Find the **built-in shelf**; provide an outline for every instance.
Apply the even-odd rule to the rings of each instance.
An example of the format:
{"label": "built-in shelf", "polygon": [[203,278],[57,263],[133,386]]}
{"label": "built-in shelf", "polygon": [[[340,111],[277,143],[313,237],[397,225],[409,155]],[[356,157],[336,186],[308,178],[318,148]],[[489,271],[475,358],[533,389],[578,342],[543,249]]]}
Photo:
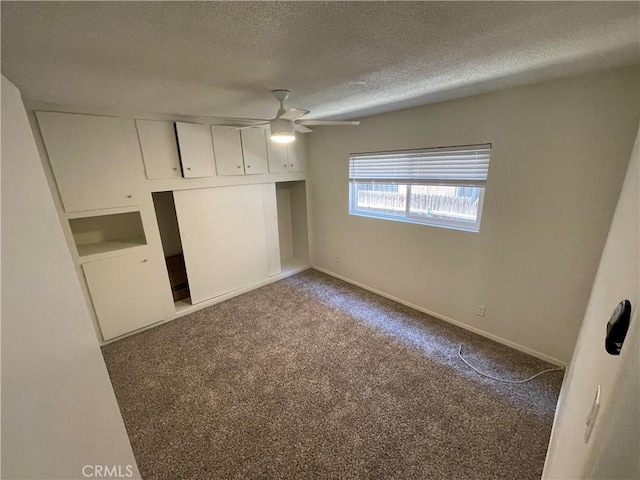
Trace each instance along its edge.
{"label": "built-in shelf", "polygon": [[79,257],[86,259],[86,257],[124,250],[146,245],[146,240],[139,211],[102,215],[68,219]]}
{"label": "built-in shelf", "polygon": [[144,238],[139,238],[137,239],[131,239],[128,241],[108,241],[96,243],[85,244],[77,245],[78,253],[79,257],[83,257],[132,248],[147,244]]}

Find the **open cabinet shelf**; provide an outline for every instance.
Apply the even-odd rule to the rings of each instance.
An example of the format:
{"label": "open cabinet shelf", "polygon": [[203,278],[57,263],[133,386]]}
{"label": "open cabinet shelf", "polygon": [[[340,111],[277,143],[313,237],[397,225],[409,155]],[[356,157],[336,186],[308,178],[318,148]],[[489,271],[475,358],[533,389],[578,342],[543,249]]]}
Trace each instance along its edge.
{"label": "open cabinet shelf", "polygon": [[69,220],[70,226],[79,257],[83,260],[97,255],[124,250],[146,245],[146,240],[139,211],[132,212],[73,218]]}

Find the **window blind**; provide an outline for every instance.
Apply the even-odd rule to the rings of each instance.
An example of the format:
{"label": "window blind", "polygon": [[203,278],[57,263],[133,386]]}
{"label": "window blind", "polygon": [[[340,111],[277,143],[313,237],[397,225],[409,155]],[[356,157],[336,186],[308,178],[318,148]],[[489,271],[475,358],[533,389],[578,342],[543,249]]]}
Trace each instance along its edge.
{"label": "window blind", "polygon": [[442,147],[419,150],[352,154],[350,158],[349,181],[357,183],[400,183],[434,185],[463,185],[483,187],[486,183],[490,158],[491,144],[484,144],[458,147]]}

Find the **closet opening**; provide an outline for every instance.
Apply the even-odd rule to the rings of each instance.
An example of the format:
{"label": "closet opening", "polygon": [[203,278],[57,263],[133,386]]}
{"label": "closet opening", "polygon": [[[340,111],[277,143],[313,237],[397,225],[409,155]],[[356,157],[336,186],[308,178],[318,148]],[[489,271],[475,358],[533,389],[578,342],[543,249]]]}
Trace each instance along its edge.
{"label": "closet opening", "polygon": [[278,224],[281,270],[283,274],[308,265],[309,261],[309,255],[307,221],[307,210],[306,187],[305,181],[293,181],[276,183],[276,193]]}
{"label": "closet opening", "polygon": [[177,310],[191,306],[190,293],[178,223],[176,213],[173,192],[167,191],[165,192],[153,192],[152,196],[162,244],[168,276],[172,291],[174,302]]}

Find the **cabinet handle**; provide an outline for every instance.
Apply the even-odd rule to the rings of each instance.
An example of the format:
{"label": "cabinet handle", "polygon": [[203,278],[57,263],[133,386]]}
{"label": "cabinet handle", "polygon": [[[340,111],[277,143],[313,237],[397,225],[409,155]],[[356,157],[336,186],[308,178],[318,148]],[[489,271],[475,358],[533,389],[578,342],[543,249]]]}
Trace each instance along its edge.
{"label": "cabinet handle", "polygon": [[177,171],[177,167],[173,167],[172,169],[173,171]]}
{"label": "cabinet handle", "polygon": [[239,165],[236,167],[239,169],[243,168]]}
{"label": "cabinet handle", "polygon": [[132,198],[133,196],[130,194],[125,197],[129,198]]}
{"label": "cabinet handle", "polygon": [[251,168],[251,165],[247,165],[247,168]]}
{"label": "cabinet handle", "polygon": [[188,168],[186,169],[190,171],[191,169],[191,167],[186,167]]}
{"label": "cabinet handle", "polygon": [[295,165],[293,164],[288,165],[291,167],[292,167]]}
{"label": "cabinet handle", "polygon": [[148,258],[147,260],[146,258],[142,260],[142,263],[148,263]]}
{"label": "cabinet handle", "polygon": [[287,167],[289,165],[285,164],[284,163],[284,167]]}

